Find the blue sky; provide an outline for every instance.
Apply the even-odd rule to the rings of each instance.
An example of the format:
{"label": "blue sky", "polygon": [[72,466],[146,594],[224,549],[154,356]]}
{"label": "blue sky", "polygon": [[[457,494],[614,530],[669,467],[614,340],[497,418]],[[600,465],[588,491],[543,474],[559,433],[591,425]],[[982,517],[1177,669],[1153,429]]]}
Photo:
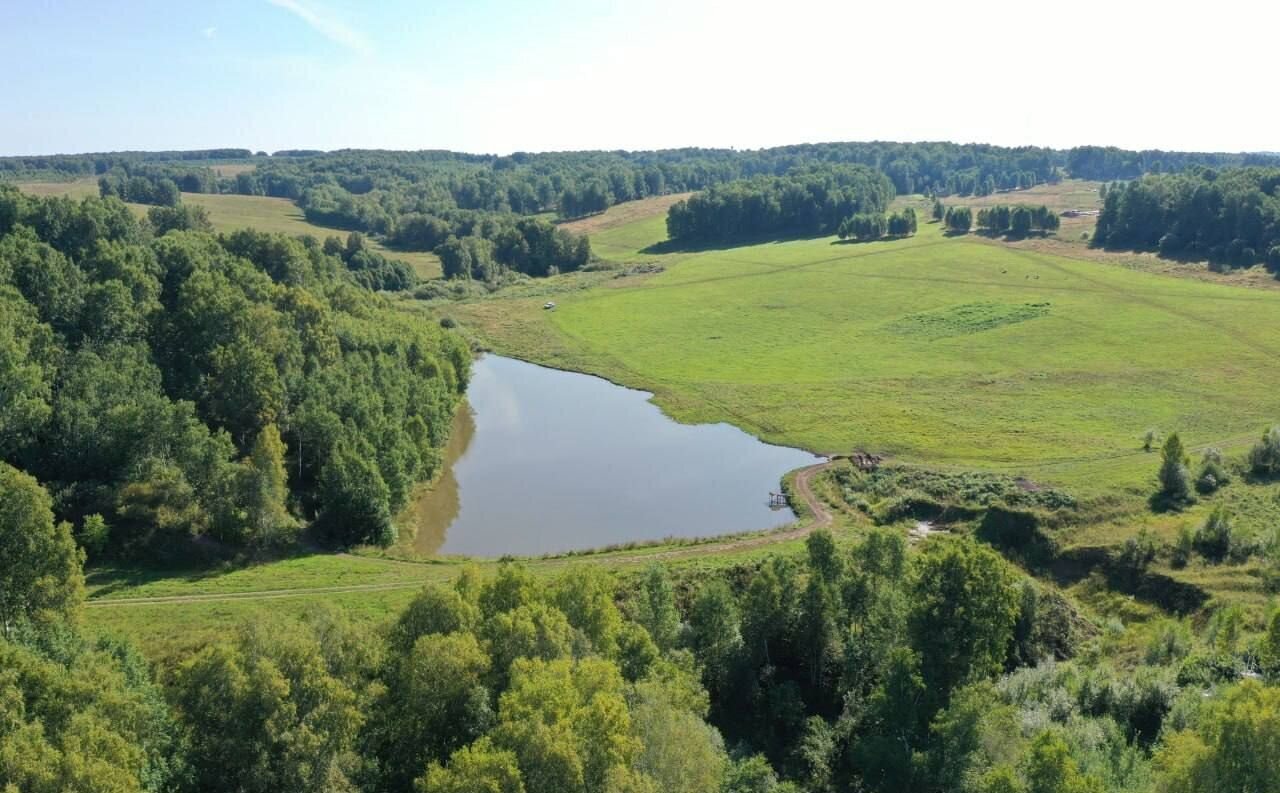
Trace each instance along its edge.
{"label": "blue sky", "polygon": [[0,43],[11,80],[0,88],[0,154],[234,146],[256,149],[365,147],[450,149],[480,152],[669,147],[687,145],[753,147],[820,140],[946,140],[1065,146],[1087,143],[1202,150],[1280,150],[1280,105],[1273,101],[1280,4],[1222,0],[1209,6],[1166,0],[1156,15],[1132,0],[1041,3],[1007,0],[975,4],[922,0],[912,3],[798,0],[785,3],[715,3],[696,0],[495,2],[288,0],[216,0],[212,2],[32,2],[0,1]]}

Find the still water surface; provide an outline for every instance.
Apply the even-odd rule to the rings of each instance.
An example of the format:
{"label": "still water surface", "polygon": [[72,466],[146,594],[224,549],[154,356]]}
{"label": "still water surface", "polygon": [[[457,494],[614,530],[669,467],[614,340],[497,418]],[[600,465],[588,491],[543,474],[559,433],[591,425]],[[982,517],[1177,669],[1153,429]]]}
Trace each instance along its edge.
{"label": "still water surface", "polygon": [[794,520],[791,510],[768,507],[768,492],[779,490],[783,473],[816,461],[807,451],[769,445],[729,425],[681,425],[664,416],[644,392],[623,388],[592,376],[555,370],[488,354],[476,362],[468,392],[469,410],[464,406],[455,420],[444,473],[432,488],[422,493],[400,519],[401,525],[416,533],[413,542],[418,552],[484,556],[531,555],[670,537],[695,537],[769,528]]}

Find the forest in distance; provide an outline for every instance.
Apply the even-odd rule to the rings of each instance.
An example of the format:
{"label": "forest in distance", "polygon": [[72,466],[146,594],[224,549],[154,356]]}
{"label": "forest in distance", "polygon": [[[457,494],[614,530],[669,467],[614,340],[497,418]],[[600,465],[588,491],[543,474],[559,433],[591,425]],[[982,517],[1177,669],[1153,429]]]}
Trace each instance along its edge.
{"label": "forest in distance", "polygon": [[[1196,356],[1222,332],[1228,371],[1271,353],[1268,340],[1229,323],[1232,314],[1265,317],[1280,270],[1280,155],[849,141],[768,148],[477,154],[438,151],[213,149],[0,158],[0,790],[6,792],[725,793],[1174,793],[1280,791],[1280,416],[1227,437],[1204,426],[1132,425],[1132,449],[1090,448],[1088,480],[1054,475],[1075,448],[1040,461],[982,467],[842,453],[782,485],[799,521],[779,532],[522,559],[424,559],[404,555],[398,515],[443,470],[453,417],[464,405],[474,355],[498,341],[546,347],[549,362],[569,369],[601,353],[682,408],[680,384],[703,388],[702,420],[775,422],[794,392],[764,390],[812,375],[771,363],[802,352],[778,328],[854,313],[845,288],[883,301],[931,277],[956,294],[874,326],[893,383],[913,382],[903,350],[925,349],[988,361],[1010,353],[983,339],[1022,332],[1056,355],[1045,319],[1062,318],[1077,277],[1086,299],[1183,321]],[[1072,374],[946,371],[956,392],[1012,388],[1021,404],[1066,382],[1103,381],[1113,368],[1071,357]],[[273,198],[322,235],[222,227],[196,196]],[[710,368],[693,348],[722,342],[744,333],[757,357],[749,376],[644,368],[652,362]],[[790,280],[751,314],[725,300],[748,276],[825,278],[818,289]],[[91,196],[37,195],[30,186],[88,180]],[[870,264],[915,257],[928,271],[871,272]],[[1140,485],[1107,486],[1116,464],[1141,468]],[[1097,204],[1086,227],[1063,223],[1082,196]],[[423,276],[399,256],[438,256],[439,277]],[[1083,433],[1128,408],[1107,403],[1081,421]],[[989,416],[952,419],[1015,423],[1025,416],[1003,403]],[[641,348],[618,353],[600,315]],[[854,367],[851,345],[811,366]],[[650,345],[649,309],[675,341]],[[858,400],[856,380],[812,388]],[[1223,381],[1220,402],[1183,416],[1237,409]],[[1178,401],[1173,368],[1152,387]],[[1034,269],[1068,244],[1081,257]],[[191,631],[187,645],[154,638]],[[1164,278],[1154,296],[1133,285]],[[805,425],[837,420],[814,410]]]}

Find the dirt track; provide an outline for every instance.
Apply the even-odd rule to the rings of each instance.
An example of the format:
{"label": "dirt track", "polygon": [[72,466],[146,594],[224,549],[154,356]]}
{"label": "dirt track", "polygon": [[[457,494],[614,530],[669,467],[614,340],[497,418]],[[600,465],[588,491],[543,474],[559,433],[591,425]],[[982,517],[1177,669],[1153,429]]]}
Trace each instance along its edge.
{"label": "dirt track", "polygon": [[[528,565],[539,567],[552,567],[580,563],[595,563],[613,566],[627,566],[665,559],[679,559],[733,552],[802,538],[815,529],[828,527],[833,519],[830,509],[813,493],[812,482],[814,477],[831,465],[828,460],[799,470],[793,482],[793,496],[804,504],[811,517],[788,528],[718,541],[714,540],[676,548],[655,547],[652,552],[642,552],[619,556],[609,554],[585,555],[529,560]],[[421,580],[399,582],[217,593],[89,600],[90,607],[118,607],[136,605],[174,604],[221,601],[262,600],[279,598],[360,592],[378,592],[419,588],[426,581],[435,578],[424,575]],[[436,567],[435,572],[443,572],[442,568]]]}

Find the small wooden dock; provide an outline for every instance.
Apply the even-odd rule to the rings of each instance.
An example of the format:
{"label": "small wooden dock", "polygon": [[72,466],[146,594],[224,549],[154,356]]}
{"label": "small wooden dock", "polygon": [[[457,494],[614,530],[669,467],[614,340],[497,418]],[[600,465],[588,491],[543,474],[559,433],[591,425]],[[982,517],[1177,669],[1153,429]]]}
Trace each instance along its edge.
{"label": "small wooden dock", "polygon": [[778,492],[770,492],[769,497],[769,507],[775,509],[788,507],[789,503],[785,494]]}

